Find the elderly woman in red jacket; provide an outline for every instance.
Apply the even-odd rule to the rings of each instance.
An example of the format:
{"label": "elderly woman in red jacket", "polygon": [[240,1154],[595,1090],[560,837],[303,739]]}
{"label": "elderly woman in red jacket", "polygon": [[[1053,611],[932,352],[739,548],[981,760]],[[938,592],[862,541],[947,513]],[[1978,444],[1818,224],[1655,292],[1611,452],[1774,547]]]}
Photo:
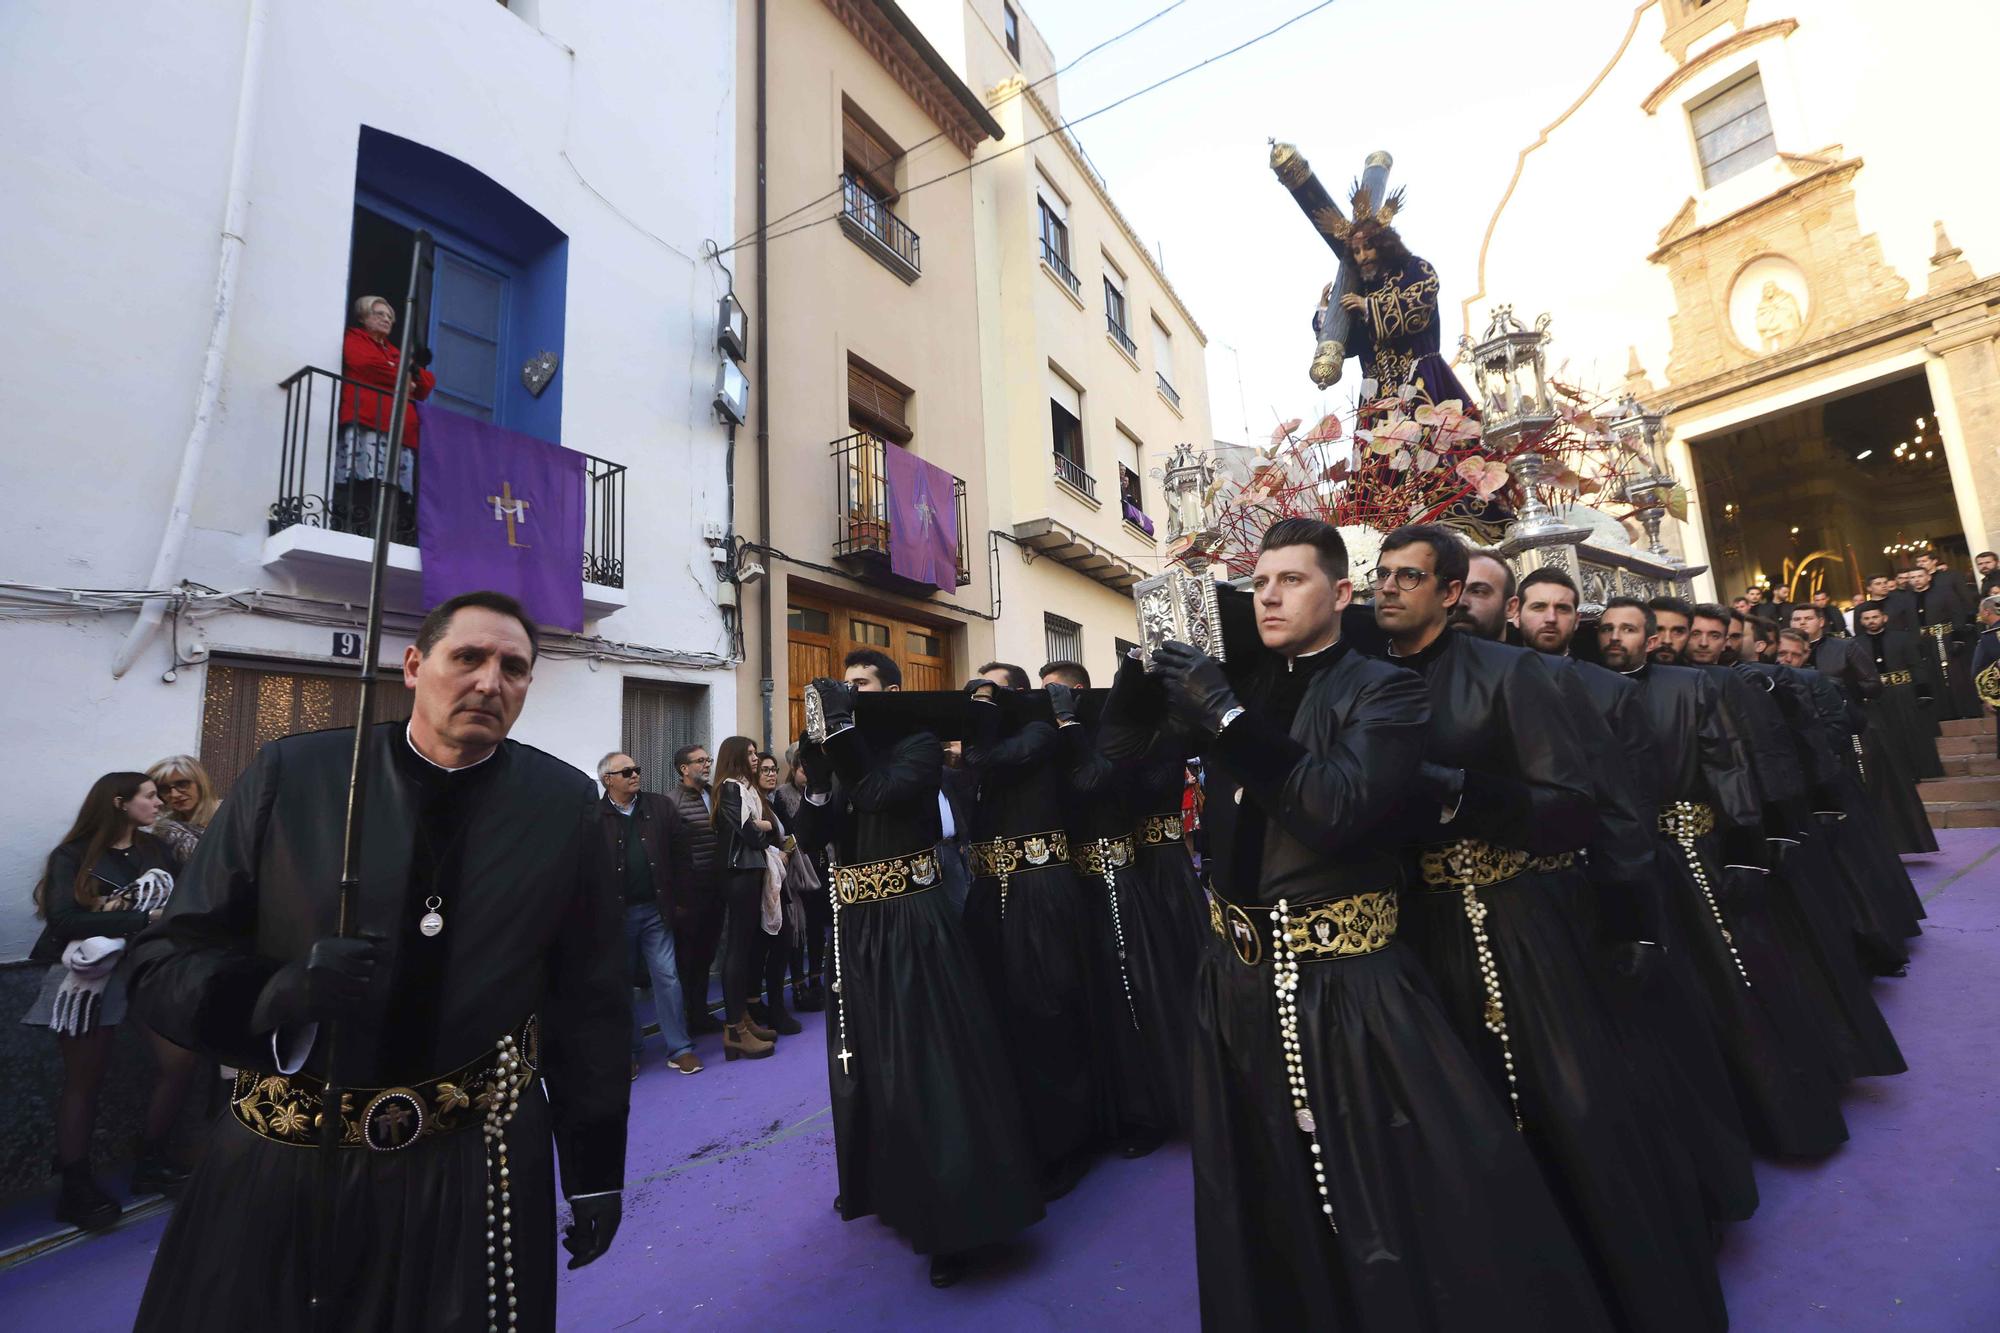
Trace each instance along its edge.
{"label": "elderly woman in red jacket", "polygon": [[[400,352],[391,337],[397,315],[387,299],[362,295],[353,305],[354,324],[346,332],[343,347],[339,425],[334,464],[336,529],[372,533],[376,500],[387,462],[388,438]],[[401,458],[395,483],[401,492],[396,539],[413,542],[415,531],[415,455],[419,440],[419,422],[413,407],[406,404]],[[412,352],[411,400],[427,399],[435,385],[430,350],[420,344]]]}

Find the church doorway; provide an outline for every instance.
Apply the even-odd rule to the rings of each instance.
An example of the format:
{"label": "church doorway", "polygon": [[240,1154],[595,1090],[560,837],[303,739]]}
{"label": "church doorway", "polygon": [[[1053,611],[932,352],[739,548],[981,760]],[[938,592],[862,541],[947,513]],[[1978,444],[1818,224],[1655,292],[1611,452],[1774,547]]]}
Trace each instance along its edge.
{"label": "church doorway", "polygon": [[1791,408],[1690,444],[1709,560],[1719,594],[1726,600],[1750,586],[1788,586],[1796,600],[1822,589],[1837,601],[1857,597],[1873,572],[1909,567],[1919,550],[1936,550],[1958,569],[1969,568],[1967,544],[1927,381],[1920,368],[1903,376]]}

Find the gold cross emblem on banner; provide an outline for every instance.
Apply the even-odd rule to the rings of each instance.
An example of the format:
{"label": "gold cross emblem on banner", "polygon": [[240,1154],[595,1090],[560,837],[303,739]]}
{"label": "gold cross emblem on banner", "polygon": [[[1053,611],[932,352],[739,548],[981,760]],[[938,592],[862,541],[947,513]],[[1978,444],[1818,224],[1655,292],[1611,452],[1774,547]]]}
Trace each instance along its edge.
{"label": "gold cross emblem on banner", "polygon": [[493,516],[496,521],[504,520],[506,524],[507,545],[514,548],[529,549],[527,545],[516,540],[516,523],[524,525],[527,517],[526,511],[531,501],[525,499],[512,496],[510,482],[503,482],[502,494],[486,496],[486,501],[493,506]]}

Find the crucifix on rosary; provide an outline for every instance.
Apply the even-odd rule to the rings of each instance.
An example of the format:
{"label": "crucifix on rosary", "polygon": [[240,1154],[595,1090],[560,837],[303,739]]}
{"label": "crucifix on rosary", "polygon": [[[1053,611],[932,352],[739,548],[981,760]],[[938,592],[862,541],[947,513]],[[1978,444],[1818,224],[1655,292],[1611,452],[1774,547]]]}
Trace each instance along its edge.
{"label": "crucifix on rosary", "polygon": [[845,1047],[843,1042],[843,1048],[836,1054],[841,1063],[844,1076],[849,1073],[848,1061],[853,1057]]}

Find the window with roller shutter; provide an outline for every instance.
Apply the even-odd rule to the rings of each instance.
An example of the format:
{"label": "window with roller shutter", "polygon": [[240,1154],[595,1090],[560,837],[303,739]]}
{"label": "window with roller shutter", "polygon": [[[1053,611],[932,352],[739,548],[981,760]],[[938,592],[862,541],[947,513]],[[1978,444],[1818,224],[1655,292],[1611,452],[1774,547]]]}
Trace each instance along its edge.
{"label": "window with roller shutter", "polygon": [[848,393],[849,423],[852,428],[880,435],[900,443],[908,443],[912,435],[908,414],[910,390],[851,356],[848,362]]}

